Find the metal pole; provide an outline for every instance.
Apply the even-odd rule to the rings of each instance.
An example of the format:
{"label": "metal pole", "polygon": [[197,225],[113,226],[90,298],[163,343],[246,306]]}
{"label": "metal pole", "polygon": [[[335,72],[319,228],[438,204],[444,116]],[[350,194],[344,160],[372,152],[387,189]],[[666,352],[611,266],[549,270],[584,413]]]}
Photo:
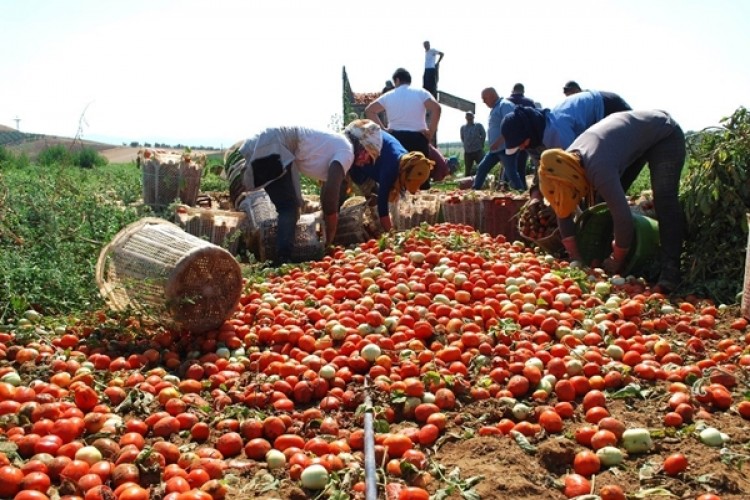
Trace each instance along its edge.
{"label": "metal pole", "polygon": [[374,442],[374,430],[372,408],[372,403],[369,392],[369,384],[365,379],[365,404],[366,408],[364,416],[364,456],[365,472],[365,500],[378,500],[377,485],[377,475],[375,459]]}

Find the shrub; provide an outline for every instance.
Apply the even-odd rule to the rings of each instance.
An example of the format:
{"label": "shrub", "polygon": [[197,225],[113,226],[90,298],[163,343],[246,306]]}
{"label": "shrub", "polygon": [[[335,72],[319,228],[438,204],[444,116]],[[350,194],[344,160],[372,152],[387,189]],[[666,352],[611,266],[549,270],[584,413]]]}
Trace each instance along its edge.
{"label": "shrub", "polygon": [[45,166],[35,165],[19,168],[14,165],[4,168],[0,181],[0,192],[5,193],[4,205],[13,209],[5,210],[0,238],[0,322],[31,307],[45,313],[72,313],[89,310],[102,304],[94,277],[95,264],[101,249],[122,228],[142,215],[132,204],[140,198],[141,190],[138,173],[129,165],[123,164],[100,169],[67,168],[60,165]]}
{"label": "shrub", "polygon": [[108,164],[108,160],[97,151],[94,149],[89,147],[85,147],[73,154],[73,163],[78,166],[84,168],[92,168],[95,166],[103,166]]}
{"label": "shrub", "polygon": [[722,127],[701,132],[690,137],[688,168],[681,185],[681,199],[687,222],[687,234],[685,242],[684,277],[687,290],[712,298],[718,302],[732,303],[742,286],[742,276],[746,254],[748,230],[746,215],[750,207],[750,111],[741,107],[736,110],[732,116],[722,120]]}
{"label": "shrub", "polygon": [[73,164],[73,157],[69,150],[64,145],[53,145],[42,150],[37,158],[37,162],[42,166],[63,165],[69,165]]}
{"label": "shrub", "polygon": [[26,153],[22,152],[17,154],[7,148],[0,146],[0,169],[13,167],[18,168],[26,168],[31,164]]}

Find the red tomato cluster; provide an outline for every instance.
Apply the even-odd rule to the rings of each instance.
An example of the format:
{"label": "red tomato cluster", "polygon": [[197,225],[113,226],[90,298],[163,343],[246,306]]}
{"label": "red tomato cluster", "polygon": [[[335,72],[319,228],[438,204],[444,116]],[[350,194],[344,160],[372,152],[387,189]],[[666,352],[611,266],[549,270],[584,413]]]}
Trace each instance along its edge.
{"label": "red tomato cluster", "polygon": [[[16,445],[23,463],[13,463],[0,453],[0,497],[45,498],[50,486],[64,486],[67,498],[135,500],[149,497],[149,488],[163,484],[166,500],[222,499],[228,488],[220,481],[226,468],[269,459],[271,451],[291,479],[304,481],[304,471],[316,464],[333,474],[362,459],[364,440],[361,418],[353,416],[364,402],[366,382],[379,410],[375,417],[385,425],[410,422],[376,434],[375,456],[398,481],[391,494],[396,498],[426,498],[424,488],[406,484],[415,476],[403,474],[406,461],[419,472],[426,468],[428,451],[452,423],[461,423],[451,412],[476,400],[499,399],[508,410],[476,427],[479,435],[540,437],[572,430],[579,448],[564,480],[564,494],[572,496],[590,493],[590,477],[605,468],[596,451],[619,445],[627,425],[609,415],[608,394],[633,382],[670,384],[664,424],[680,428],[701,412],[727,410],[735,404],[732,393],[738,369],[750,366],[744,339],[723,339],[712,354],[718,308],[684,303],[670,309],[663,297],[631,282],[614,288],[597,274],[584,281],[564,264],[498,237],[479,235],[466,226],[446,224],[408,232],[382,250],[376,240],[247,286],[233,316],[220,329],[195,338],[161,330],[134,342],[94,342],[96,328],[77,325],[47,340],[17,343],[15,333],[0,332],[0,416],[17,415],[0,426],[2,437]],[[686,457],[674,455],[664,461],[664,472],[674,476],[687,468]],[[179,435],[198,444],[192,451],[182,451],[171,440]],[[601,498],[624,498],[621,488],[610,485],[601,488]],[[51,375],[44,381],[29,366],[48,366]],[[664,331],[684,336],[681,345],[670,343]],[[736,411],[750,418],[750,403],[741,402]],[[584,424],[573,430],[571,423],[577,413]],[[705,382],[696,393],[692,383],[701,377]],[[141,326],[133,319],[129,327],[137,331]],[[158,471],[156,484],[147,470]],[[94,434],[112,437],[91,441]],[[360,480],[353,491],[364,491]],[[732,327],[743,331],[747,322]]]}

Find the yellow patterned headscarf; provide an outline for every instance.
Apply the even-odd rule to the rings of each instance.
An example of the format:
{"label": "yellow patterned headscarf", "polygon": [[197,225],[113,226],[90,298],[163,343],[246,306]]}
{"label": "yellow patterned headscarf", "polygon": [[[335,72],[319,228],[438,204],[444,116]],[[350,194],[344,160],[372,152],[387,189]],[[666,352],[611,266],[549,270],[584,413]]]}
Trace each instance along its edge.
{"label": "yellow patterned headscarf", "polygon": [[578,157],[561,149],[548,149],[541,156],[539,168],[539,175],[540,189],[544,197],[550,204],[558,217],[563,218],[568,217],[573,212],[584,197],[590,196],[590,185],[587,179],[583,168]]}
{"label": "yellow patterned headscarf", "polygon": [[393,202],[397,201],[403,189],[407,190],[413,194],[417,192],[422,184],[427,180],[435,163],[427,158],[420,152],[410,152],[401,156],[399,167],[399,174],[395,182],[390,191],[389,197],[389,201]]}

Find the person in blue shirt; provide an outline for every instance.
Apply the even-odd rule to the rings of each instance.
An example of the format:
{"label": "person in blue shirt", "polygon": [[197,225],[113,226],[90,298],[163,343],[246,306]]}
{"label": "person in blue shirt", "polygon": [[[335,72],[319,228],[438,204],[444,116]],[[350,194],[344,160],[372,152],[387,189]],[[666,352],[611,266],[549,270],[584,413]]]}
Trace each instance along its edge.
{"label": "person in blue shirt", "polygon": [[476,190],[482,189],[489,171],[501,161],[510,182],[510,188],[517,190],[525,190],[524,183],[519,177],[516,165],[517,158],[513,155],[507,155],[504,151],[506,147],[504,138],[501,132],[501,125],[504,117],[513,111],[516,107],[515,103],[500,97],[494,88],[488,87],[482,91],[481,96],[484,103],[491,109],[488,122],[487,134],[489,145],[489,150],[477,167],[477,171],[472,188]]}
{"label": "person in blue shirt", "polygon": [[[571,95],[551,110],[526,107],[517,107],[502,120],[501,132],[505,140],[505,154],[514,155],[519,151],[527,151],[537,162],[544,150],[554,148],[566,149],[582,133],[591,126],[612,113],[631,110],[627,102],[615,93],[589,90]],[[538,180],[536,176],[530,191],[532,199],[542,200],[538,187]]]}
{"label": "person in blue shirt", "polygon": [[[371,179],[377,183],[377,199],[378,215],[384,230],[388,231],[393,227],[389,212],[389,201],[395,201],[400,195],[402,190],[407,190],[413,194],[417,192],[422,184],[429,176],[434,163],[420,152],[408,152],[394,136],[383,130],[379,130],[380,140],[367,141],[363,136],[363,131],[368,134],[372,127],[379,127],[369,120],[356,120],[345,128],[345,135],[349,136],[355,146],[355,159],[353,168],[348,171],[353,182],[360,185]],[[357,144],[363,144],[369,143],[380,143],[378,154],[358,154]],[[362,126],[361,122],[370,122],[370,126]]]}

